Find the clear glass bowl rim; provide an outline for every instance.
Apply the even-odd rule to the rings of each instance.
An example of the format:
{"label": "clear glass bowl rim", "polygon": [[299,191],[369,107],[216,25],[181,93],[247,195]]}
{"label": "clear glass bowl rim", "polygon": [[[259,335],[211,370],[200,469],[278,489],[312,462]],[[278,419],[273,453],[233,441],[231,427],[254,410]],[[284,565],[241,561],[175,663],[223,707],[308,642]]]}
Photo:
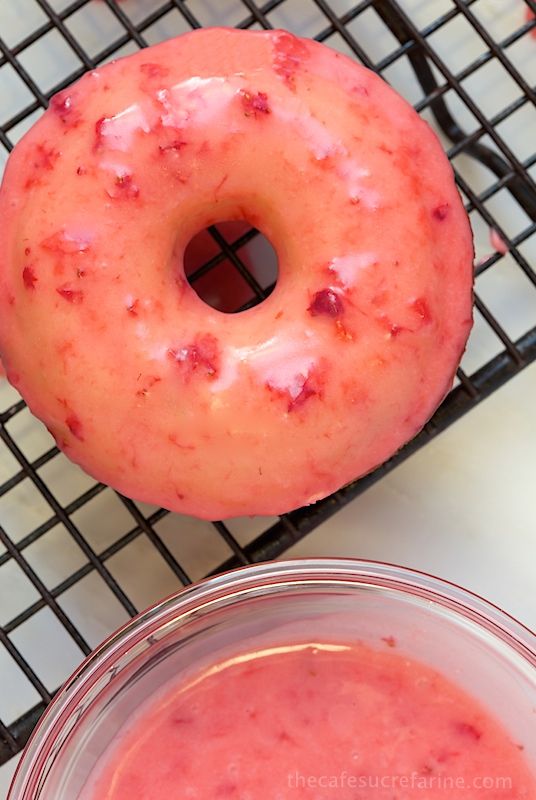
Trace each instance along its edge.
{"label": "clear glass bowl rim", "polygon": [[127,622],[94,650],[64,684],[39,721],[26,746],[12,781],[7,800],[18,800],[26,797],[25,791],[40,767],[40,754],[51,747],[59,733],[58,724],[74,706],[94,677],[109,668],[138,643],[166,625],[194,612],[200,613],[216,601],[265,587],[282,586],[355,586],[369,586],[419,597],[428,604],[432,613],[435,606],[449,611],[456,617],[471,621],[508,646],[532,666],[536,685],[536,634],[509,614],[480,596],[453,583],[421,571],[384,562],[347,558],[298,558],[288,560],[263,562],[234,569],[192,584],[151,606]]}

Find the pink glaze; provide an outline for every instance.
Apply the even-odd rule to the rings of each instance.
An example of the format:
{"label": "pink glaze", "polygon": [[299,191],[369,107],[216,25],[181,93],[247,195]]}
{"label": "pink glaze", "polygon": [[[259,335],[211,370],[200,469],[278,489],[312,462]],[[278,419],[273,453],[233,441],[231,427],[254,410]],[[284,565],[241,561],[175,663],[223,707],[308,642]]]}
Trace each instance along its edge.
{"label": "pink glaze", "polygon": [[434,670],[396,653],[396,639],[386,636],[379,651],[363,645],[297,645],[241,655],[174,686],[141,708],[115,741],[82,794],[81,800],[175,800],[211,800],[224,797],[233,800],[318,800],[335,796],[337,800],[408,799],[519,800],[536,797],[536,778],[530,774],[523,756],[523,743],[513,741],[491,715],[474,700]]}
{"label": "pink glaze", "polygon": [[[419,430],[448,391],[471,326],[472,244],[469,224],[442,149],[428,125],[378,77],[327,47],[282,31],[254,32],[209,28],[179,37],[91,72],[60,95],[10,155],[0,196],[0,348],[6,367],[35,414],[45,422],[66,454],[91,474],[129,496],[207,518],[278,513],[317,500],[381,463]],[[235,316],[205,306],[185,279],[181,255],[192,236],[212,222],[245,219],[262,230],[279,253],[279,281],[273,294],[261,305]]]}
{"label": "pink glaze", "polygon": [[[525,10],[525,21],[528,22],[532,22],[535,18],[535,13],[530,7],[526,7]],[[530,35],[535,38],[536,38],[536,27],[533,27],[530,32]]]}
{"label": "pink glaze", "polygon": [[510,250],[507,244],[495,228],[491,227],[490,230],[490,242],[495,251],[503,255],[504,255]]}

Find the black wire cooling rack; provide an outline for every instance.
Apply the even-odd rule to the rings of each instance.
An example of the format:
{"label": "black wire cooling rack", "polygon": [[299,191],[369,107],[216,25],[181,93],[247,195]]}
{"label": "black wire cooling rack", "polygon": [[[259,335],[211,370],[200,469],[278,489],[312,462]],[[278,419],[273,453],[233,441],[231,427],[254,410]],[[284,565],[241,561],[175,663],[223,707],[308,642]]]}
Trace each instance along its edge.
{"label": "black wire cooling rack", "polygon": [[[35,425],[22,401],[4,383],[0,398],[0,460],[10,475],[0,484],[0,764],[21,750],[38,719],[66,674],[55,668],[54,644],[38,640],[44,613],[62,634],[60,648],[71,653],[72,667],[110,631],[98,625],[101,606],[115,608],[117,623],[138,612],[137,589],[157,563],[167,576],[161,588],[167,592],[211,572],[276,557],[536,359],[536,272],[529,244],[536,231],[535,153],[536,129],[534,82],[536,66],[535,0],[501,0],[520,4],[516,27],[493,32],[483,8],[500,0],[337,0],[272,0],[262,3],[251,0],[226,0],[220,5],[207,0],[23,0],[0,0],[0,26],[3,4],[17,6],[15,32],[0,29],[0,92],[7,76],[6,97],[0,95],[0,166],[14,144],[47,104],[49,97],[101,62],[194,27],[230,21],[240,28],[289,27],[344,51],[397,85],[398,75],[412,73],[412,102],[442,136],[474,227],[494,228],[508,250],[479,258],[476,268],[475,314],[481,329],[492,343],[486,358],[464,362],[454,389],[420,435],[380,469],[315,505],[272,519],[202,523],[137,504],[80,475],[39,430],[30,445],[24,436]],[[216,228],[209,231],[213,255],[192,271],[191,282],[206,280],[207,274],[224,268],[236,271],[249,292],[245,306],[260,302],[273,287],[254,272],[248,250],[259,234],[251,229],[233,237]],[[488,276],[506,272],[518,286],[526,312],[522,321],[505,322],[485,299]],[[474,90],[472,81],[492,67],[510,87],[509,102],[498,108]],[[455,63],[444,45],[449,35],[467,43],[465,61]],[[135,547],[139,566],[134,575],[122,565],[122,554]],[[525,147],[520,149],[511,140],[509,125],[514,119],[524,132]],[[45,69],[36,71],[31,57],[39,47],[45,54]],[[25,703],[24,709],[8,705],[16,684]],[[26,586],[26,600],[12,604],[12,588]],[[106,21],[107,36],[94,30],[95,14]],[[28,638],[37,639],[41,662],[27,648]],[[72,599],[78,590],[86,597],[85,614]],[[506,218],[497,212],[497,198],[510,205]],[[520,48],[534,47],[534,57],[520,58]],[[47,562],[46,550],[53,540],[53,555]],[[67,59],[58,67],[57,54],[61,51]],[[65,475],[75,476],[66,489]],[[191,550],[180,551],[187,539]]]}

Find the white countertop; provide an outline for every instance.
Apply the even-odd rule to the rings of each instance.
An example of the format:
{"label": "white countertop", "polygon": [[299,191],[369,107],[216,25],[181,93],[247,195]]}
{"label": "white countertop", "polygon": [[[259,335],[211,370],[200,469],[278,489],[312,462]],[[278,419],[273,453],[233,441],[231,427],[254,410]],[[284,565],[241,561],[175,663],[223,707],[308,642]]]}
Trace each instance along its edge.
{"label": "white countertop", "polygon": [[[399,563],[442,576],[484,596],[536,630],[536,502],[534,497],[536,481],[536,367],[535,363],[296,545],[284,557],[314,555],[354,556]],[[536,321],[536,295],[509,253],[478,280],[478,291],[513,339],[525,332]],[[176,578],[155,559],[140,538],[113,562],[114,574],[139,608],[178,588]],[[196,579],[226,556],[205,523],[167,518],[160,530],[168,545]],[[87,582],[65,600],[68,612],[94,646],[127,616],[106,589]],[[43,614],[38,623],[21,634],[18,643],[30,655],[44,639],[50,643],[39,665],[50,686],[63,679],[80,660],[80,651],[66,643],[50,618]],[[84,562],[58,526],[26,553],[47,585],[54,585]],[[42,521],[47,512],[29,486],[21,486],[0,501],[0,522],[18,539]],[[125,526],[124,512],[109,493],[76,520],[95,549],[106,547]],[[493,61],[467,80],[467,88],[489,115],[496,113],[519,94]],[[453,70],[460,69],[484,51],[483,43],[459,19],[433,37],[433,44]],[[104,5],[93,2],[73,23],[73,31],[93,53],[119,32]],[[482,0],[472,7],[498,41],[523,23],[522,0]],[[44,19],[33,0],[21,4],[0,0],[0,31],[11,46]],[[291,0],[270,18],[272,23],[311,35],[327,23],[308,0]],[[43,470],[43,475],[64,503],[92,484],[60,456]],[[0,615],[10,618],[36,597],[17,571],[8,572],[5,565],[0,576]],[[503,348],[478,315],[463,366],[470,373]],[[47,432],[25,412],[14,419],[12,433],[29,458],[35,458],[51,445]],[[370,9],[351,30],[372,58],[379,59],[393,48],[393,38],[377,26]],[[209,0],[189,0],[188,4],[204,23],[234,24],[245,15],[240,0],[227,0],[216,8]],[[520,159],[528,157],[535,140],[526,133],[536,119],[527,108],[500,129]],[[504,191],[487,204],[510,237],[527,227],[527,218]],[[44,84],[53,85],[72,65],[61,49],[29,55],[29,64],[40,62]],[[12,719],[31,705],[31,698],[0,655],[0,685],[9,687],[9,710]],[[451,0],[403,0],[402,4],[422,26],[453,6]],[[515,47],[515,62],[532,84],[536,76],[536,41],[526,36]],[[14,113],[21,104],[21,88],[13,76],[0,74],[0,112]],[[420,96],[411,72],[402,64],[389,68],[385,77],[412,102]],[[466,157],[458,157],[455,164],[477,192],[491,183],[489,173]],[[471,213],[477,260],[490,253],[489,229],[477,213]],[[147,31],[151,42],[186,29],[176,12]],[[122,7],[139,18],[162,3],[158,0],[126,0]],[[262,520],[234,522],[233,532],[243,541],[266,526]],[[0,483],[15,470],[0,442]],[[0,769],[0,798],[4,798],[15,760]],[[525,257],[536,265],[536,235],[522,245]],[[0,378],[0,409],[15,397]],[[349,0],[337,0],[330,5],[340,14],[355,5]],[[466,111],[455,106],[464,123],[471,124]],[[64,8],[66,0],[53,0],[54,8]],[[341,39],[331,44],[344,50]]]}

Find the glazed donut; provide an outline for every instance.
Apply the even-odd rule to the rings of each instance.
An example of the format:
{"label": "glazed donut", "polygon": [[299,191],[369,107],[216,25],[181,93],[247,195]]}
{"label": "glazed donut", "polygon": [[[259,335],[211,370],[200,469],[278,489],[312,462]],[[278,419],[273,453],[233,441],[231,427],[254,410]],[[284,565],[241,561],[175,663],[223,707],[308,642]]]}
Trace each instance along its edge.
{"label": "glazed donut", "polygon": [[[91,475],[136,499],[210,519],[250,514],[276,514],[318,500],[380,464],[421,428],[449,389],[471,326],[472,237],[446,156],[428,125],[379,77],[325,46],[281,31],[253,32],[205,28],[97,69],[51,100],[49,109],[15,148],[7,166],[0,198],[0,350],[9,378],[53,434],[60,448]],[[244,219],[265,233],[279,254],[279,279],[267,300],[243,313],[225,314],[204,304],[185,279],[181,255],[192,236],[212,223]]]}

